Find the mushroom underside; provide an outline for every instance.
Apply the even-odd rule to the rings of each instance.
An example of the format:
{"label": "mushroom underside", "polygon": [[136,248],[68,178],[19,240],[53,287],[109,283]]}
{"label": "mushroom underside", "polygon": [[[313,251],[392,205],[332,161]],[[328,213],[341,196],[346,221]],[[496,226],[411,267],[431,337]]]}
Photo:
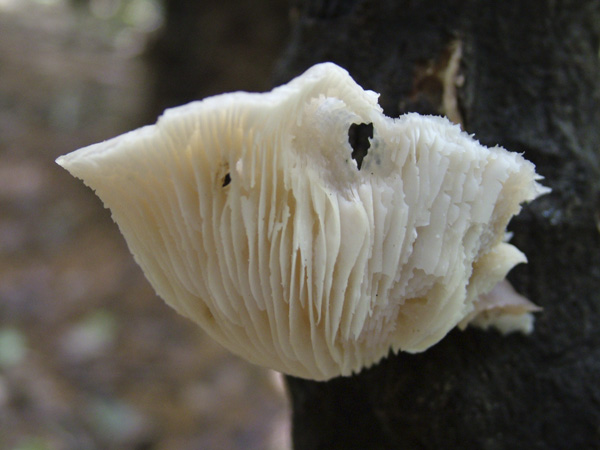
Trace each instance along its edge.
{"label": "mushroom underside", "polygon": [[[506,241],[505,228],[522,204],[548,191],[538,184],[534,164],[500,147],[487,148],[444,118],[409,114],[394,119],[384,116],[374,92],[361,89],[344,70],[329,62],[315,66],[286,85],[264,94],[236,93],[220,95],[166,111],[155,124],[63,156],[56,161],[92,188],[110,210],[132,253],[157,293],[172,307],[193,320],[222,345],[249,361],[299,377],[321,380],[354,373],[382,359],[390,350],[420,352],[435,344],[452,328],[472,322],[484,328],[494,325],[501,330],[531,332],[534,306],[502,281],[513,266],[526,260],[523,254]],[[372,135],[363,141],[360,159],[348,138],[349,130],[363,123]]]}

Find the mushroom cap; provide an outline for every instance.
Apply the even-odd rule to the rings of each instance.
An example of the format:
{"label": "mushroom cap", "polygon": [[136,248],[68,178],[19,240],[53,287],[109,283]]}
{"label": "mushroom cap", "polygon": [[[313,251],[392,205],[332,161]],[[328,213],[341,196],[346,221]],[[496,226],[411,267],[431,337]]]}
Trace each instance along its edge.
{"label": "mushroom cap", "polygon": [[[239,92],[212,97],[166,111],[156,123],[60,157],[57,162],[96,191],[117,222],[133,255],[157,293],[178,312],[192,319],[220,344],[249,361],[298,377],[320,380],[354,373],[379,361],[391,351],[421,352],[438,342],[448,331],[477,312],[477,301],[491,291],[514,265],[525,261],[524,255],[504,239],[508,220],[520,210],[520,204],[545,192],[532,164],[518,154],[483,146],[445,118],[407,114],[395,119],[384,116],[375,92],[362,89],[343,69],[331,63],[318,64],[287,84],[263,94]],[[359,170],[347,138],[350,125],[364,123],[374,126],[369,149]]]}

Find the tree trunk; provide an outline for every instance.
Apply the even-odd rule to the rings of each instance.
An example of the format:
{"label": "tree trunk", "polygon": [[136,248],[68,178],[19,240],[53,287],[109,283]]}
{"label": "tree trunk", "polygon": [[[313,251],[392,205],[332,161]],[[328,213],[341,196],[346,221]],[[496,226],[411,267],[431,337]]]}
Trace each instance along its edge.
{"label": "tree trunk", "polygon": [[438,344],[422,354],[393,354],[376,366],[351,377],[321,383],[287,377],[293,408],[293,438],[295,449],[439,449],[446,448],[507,449],[588,449],[600,446],[600,253],[599,212],[600,78],[599,51],[600,2],[584,0],[552,0],[487,2],[471,0],[346,0],[298,0],[293,8],[294,25],[292,41],[276,72],[279,85],[317,62],[332,61],[347,69],[361,86],[381,93],[380,102],[387,115],[394,116],[410,111],[447,115],[487,146],[501,145],[532,160],[553,192],[528,205],[512,222],[513,242],[529,257],[529,263],[513,270],[509,277],[517,290],[545,309],[537,317],[535,332],[529,336],[514,334],[507,337],[474,329],[452,332]]}
{"label": "tree trunk", "polygon": [[147,120],[152,124],[165,108],[179,105],[208,96],[236,90],[265,91],[270,87],[273,62],[282,49],[285,41],[287,12],[286,3],[279,0],[163,0],[165,23],[149,51],[148,58],[154,79],[152,97],[149,103]]}

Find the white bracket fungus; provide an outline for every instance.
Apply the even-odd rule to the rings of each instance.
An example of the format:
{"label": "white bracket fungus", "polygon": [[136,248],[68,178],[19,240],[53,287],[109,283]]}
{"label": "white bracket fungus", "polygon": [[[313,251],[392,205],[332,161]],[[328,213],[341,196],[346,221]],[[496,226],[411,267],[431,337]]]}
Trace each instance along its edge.
{"label": "white bracket fungus", "polygon": [[[289,83],[263,95],[240,92],[216,96],[166,111],[157,123],[61,157],[56,161],[91,187],[110,209],[135,258],[158,294],[171,306],[194,321],[223,346],[250,361],[295,376],[319,380],[354,373],[379,361],[390,351],[420,352],[437,343],[454,327],[472,321],[484,327],[496,324],[502,331],[531,331],[533,305],[503,284],[494,289],[514,265],[525,261],[524,255],[505,240],[505,227],[521,206],[547,190],[538,184],[534,165],[515,152],[484,147],[446,119],[408,114],[394,120],[383,115],[375,92],[362,89],[343,69],[329,62],[317,65]],[[347,138],[350,125],[371,123],[374,133],[359,170]]]}

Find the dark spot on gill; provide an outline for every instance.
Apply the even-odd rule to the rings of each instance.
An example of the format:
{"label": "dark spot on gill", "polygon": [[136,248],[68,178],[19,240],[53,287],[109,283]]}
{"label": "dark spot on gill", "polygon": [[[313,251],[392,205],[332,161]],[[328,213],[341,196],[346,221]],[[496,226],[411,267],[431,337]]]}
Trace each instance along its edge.
{"label": "dark spot on gill", "polygon": [[231,178],[230,173],[228,173],[224,176],[223,180],[222,187],[225,187],[231,183]]}
{"label": "dark spot on gill", "polygon": [[349,143],[352,148],[352,158],[356,161],[358,169],[361,169],[363,159],[368,153],[370,147],[369,138],[373,138],[373,127],[372,123],[366,124],[352,124],[348,131],[348,139]]}

